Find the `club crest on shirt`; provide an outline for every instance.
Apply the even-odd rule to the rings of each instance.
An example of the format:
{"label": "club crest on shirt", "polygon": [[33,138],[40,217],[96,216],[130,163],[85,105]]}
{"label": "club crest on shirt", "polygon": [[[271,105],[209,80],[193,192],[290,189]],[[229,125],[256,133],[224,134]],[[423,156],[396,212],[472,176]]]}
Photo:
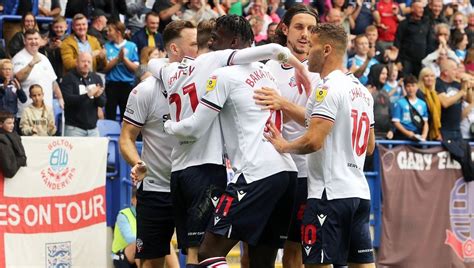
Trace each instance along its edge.
{"label": "club crest on shirt", "polygon": [[206,87],[206,92],[208,92],[214,90],[214,89],[216,85],[217,76],[211,76],[213,77],[209,77],[211,78],[207,80]]}
{"label": "club crest on shirt", "polygon": [[327,87],[322,86],[324,87],[319,87],[316,89],[316,93],[315,96],[316,102],[322,102],[326,96],[327,94]]}

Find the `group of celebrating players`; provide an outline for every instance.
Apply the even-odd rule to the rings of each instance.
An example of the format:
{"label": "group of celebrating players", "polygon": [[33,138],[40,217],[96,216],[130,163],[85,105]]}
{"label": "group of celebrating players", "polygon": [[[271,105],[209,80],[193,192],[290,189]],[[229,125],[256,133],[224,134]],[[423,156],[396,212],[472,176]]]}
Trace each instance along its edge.
{"label": "group of celebrating players", "polygon": [[[129,97],[120,140],[121,153],[132,168],[131,178],[137,183],[137,232],[136,255],[143,267],[164,267],[164,256],[170,253],[169,243],[176,227],[178,247],[187,253],[187,267],[228,267],[225,257],[239,240],[248,243],[249,267],[274,267],[278,248],[284,248],[283,267],[346,265],[353,267],[375,267],[369,227],[370,195],[363,171],[365,156],[373,151],[375,144],[374,131],[373,100],[369,92],[353,75],[342,72],[343,60],[347,44],[347,36],[342,27],[330,24],[317,24],[317,12],[307,5],[295,5],[286,12],[277,32],[278,43],[252,47],[253,37],[251,26],[243,17],[228,15],[218,18],[215,23],[205,22],[196,27],[188,21],[173,21],[164,30],[163,37],[168,58],[151,60],[148,67],[153,75],[136,86]],[[140,132],[143,138],[142,155],[138,154],[134,144]]]}

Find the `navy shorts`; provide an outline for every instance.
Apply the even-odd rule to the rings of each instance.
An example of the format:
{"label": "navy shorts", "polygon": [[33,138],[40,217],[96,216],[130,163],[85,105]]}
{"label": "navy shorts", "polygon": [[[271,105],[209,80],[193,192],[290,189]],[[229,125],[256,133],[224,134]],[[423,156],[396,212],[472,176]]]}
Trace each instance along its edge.
{"label": "navy shorts", "polygon": [[369,227],[370,209],[370,201],[358,198],[351,198],[328,200],[324,191],[322,199],[308,199],[303,218],[302,237],[303,242],[302,247],[303,262],[306,264],[332,264],[342,266],[348,263],[373,263],[374,259],[373,250]]}
{"label": "navy shorts", "polygon": [[291,219],[290,225],[288,231],[288,240],[294,242],[301,243],[301,229],[303,216],[307,200],[308,193],[307,186],[307,178],[297,178],[297,187],[293,209]]}
{"label": "navy shorts", "polygon": [[282,247],[286,239],[296,190],[297,176],[297,172],[281,172],[266,178],[247,184],[242,174],[236,182],[228,185],[225,192],[221,197],[214,213],[213,218],[210,223],[209,232],[226,237],[230,239],[244,241],[251,245],[266,245],[277,248]]}
{"label": "navy shorts", "polygon": [[189,167],[183,170],[172,172],[171,177],[171,190],[174,214],[177,232],[178,248],[185,250],[190,247],[196,247],[200,245],[202,239],[211,217],[214,209],[227,184],[227,174],[224,165],[206,164],[204,165]]}
{"label": "navy shorts", "polygon": [[151,259],[160,258],[170,254],[170,242],[175,228],[171,198],[171,194],[167,192],[143,191],[143,182],[137,190],[137,232],[136,253],[135,257],[138,259]]}

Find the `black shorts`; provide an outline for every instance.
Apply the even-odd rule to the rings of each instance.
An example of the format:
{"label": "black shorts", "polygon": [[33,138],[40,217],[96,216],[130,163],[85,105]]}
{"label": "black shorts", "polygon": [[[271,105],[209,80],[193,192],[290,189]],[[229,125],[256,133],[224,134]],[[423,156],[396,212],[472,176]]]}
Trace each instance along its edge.
{"label": "black shorts", "polygon": [[171,198],[171,194],[166,192],[143,191],[143,182],[137,191],[137,232],[136,253],[135,257],[138,259],[151,259],[160,258],[170,254],[170,244],[171,238],[174,232],[174,222]]}
{"label": "black shorts", "polygon": [[308,199],[303,218],[302,239],[303,240],[302,247],[303,262],[306,264],[324,264],[345,265],[348,263],[373,263],[374,259],[372,243],[369,229],[370,207],[370,201],[358,198],[351,198],[328,200],[324,191],[322,199]]}
{"label": "black shorts", "polygon": [[227,184],[227,175],[225,167],[221,165],[209,164],[189,167],[183,170],[172,172],[171,177],[171,188],[173,207],[177,232],[178,248],[183,249],[199,246],[216,205]]}
{"label": "black shorts", "polygon": [[295,200],[292,213],[290,225],[288,231],[288,240],[294,242],[301,243],[301,229],[303,216],[307,200],[308,193],[307,186],[307,178],[297,178],[297,189],[295,197]]}
{"label": "black shorts", "polygon": [[296,172],[281,172],[263,179],[247,184],[241,174],[236,183],[229,184],[225,192],[220,199],[210,224],[209,231],[216,234],[235,240],[241,240],[251,245],[266,245],[274,247],[282,247],[287,237],[288,228],[292,211],[297,180]]}

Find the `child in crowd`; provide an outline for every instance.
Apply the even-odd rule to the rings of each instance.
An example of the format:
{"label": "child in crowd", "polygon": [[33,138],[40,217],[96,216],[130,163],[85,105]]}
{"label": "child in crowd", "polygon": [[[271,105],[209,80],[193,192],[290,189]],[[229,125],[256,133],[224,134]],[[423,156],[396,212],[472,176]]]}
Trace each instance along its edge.
{"label": "child in crowd", "polygon": [[21,139],[17,132],[14,131],[15,121],[15,115],[7,111],[0,111],[0,173],[7,178],[13,178],[21,166],[26,166],[26,158],[25,151],[22,144]]}
{"label": "child in crowd", "polygon": [[401,84],[402,84],[402,80],[397,80],[399,71],[397,65],[393,63],[389,63],[387,67],[388,67],[388,77],[387,81],[383,87],[384,90],[387,91],[390,97],[390,101],[392,105],[396,103],[399,99],[406,95]]}
{"label": "child in crowd", "polygon": [[14,129],[15,119],[15,115],[9,112],[5,111],[0,111],[0,133],[12,133]]}
{"label": "child in crowd", "polygon": [[425,141],[428,134],[428,111],[426,103],[422,99],[417,98],[416,94],[418,90],[418,84],[417,79],[411,75],[405,79],[405,87],[407,94],[406,98],[402,98],[395,103],[392,116],[392,121],[397,131],[395,134],[394,139],[399,140],[410,140]]}
{"label": "child in crowd", "polygon": [[35,84],[29,87],[30,98],[32,99],[33,103],[26,108],[23,113],[20,123],[20,128],[23,135],[32,136],[51,136],[56,133],[56,129],[53,112],[51,107],[47,107],[44,102],[44,96],[42,86]]}

